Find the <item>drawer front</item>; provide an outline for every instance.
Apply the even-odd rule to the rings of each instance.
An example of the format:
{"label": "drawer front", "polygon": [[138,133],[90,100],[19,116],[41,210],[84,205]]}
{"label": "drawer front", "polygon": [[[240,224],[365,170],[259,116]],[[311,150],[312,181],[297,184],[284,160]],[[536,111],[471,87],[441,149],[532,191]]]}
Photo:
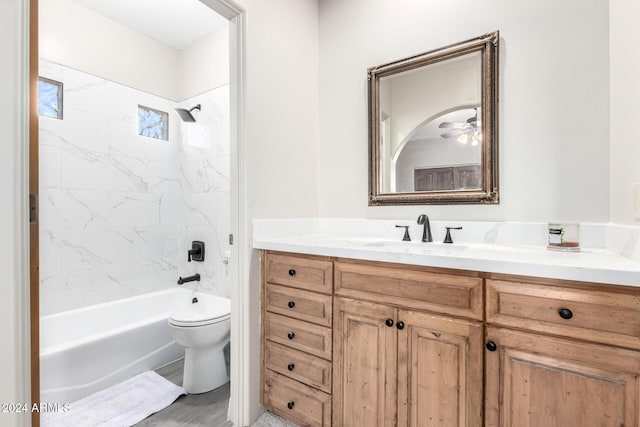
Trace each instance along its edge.
{"label": "drawer front", "polygon": [[320,427],[327,427],[331,426],[331,396],[327,394],[267,370],[265,373],[265,386],[263,398],[263,404],[266,408],[279,415],[301,426]]}
{"label": "drawer front", "polygon": [[326,294],[332,294],[332,288],[333,263],[327,260],[315,258],[298,257],[298,256],[267,253],[266,258],[265,274],[267,283],[277,284],[309,290]]}
{"label": "drawer front", "polygon": [[474,274],[466,275],[460,275],[422,270],[405,266],[395,266],[341,262],[335,262],[335,285],[336,295],[368,300],[412,308],[467,317],[474,319],[482,320],[483,295],[482,290],[483,279]]}
{"label": "drawer front", "polygon": [[330,360],[332,356],[332,334],[331,329],[290,318],[272,313],[266,313],[264,329],[264,334],[266,339]]}
{"label": "drawer front", "polygon": [[330,327],[332,323],[332,297],[328,295],[314,293],[292,288],[269,284],[266,287],[266,310],[276,313],[315,323],[324,326]]}
{"label": "drawer front", "polygon": [[265,367],[288,377],[319,389],[331,394],[331,384],[332,366],[331,362],[284,346],[273,342],[267,341],[265,347]]}
{"label": "drawer front", "polygon": [[640,289],[636,292],[622,288],[608,290],[606,285],[588,285],[573,287],[559,285],[529,283],[524,278],[523,282],[495,280],[487,280],[487,296],[486,319],[489,323],[578,338],[598,342],[640,349]]}

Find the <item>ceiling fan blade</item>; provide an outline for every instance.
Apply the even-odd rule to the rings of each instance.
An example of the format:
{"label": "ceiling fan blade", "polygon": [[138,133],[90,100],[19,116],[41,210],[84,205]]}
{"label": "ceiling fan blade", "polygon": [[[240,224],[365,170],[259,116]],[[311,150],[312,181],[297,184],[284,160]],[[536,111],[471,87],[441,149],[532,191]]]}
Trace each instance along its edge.
{"label": "ceiling fan blade", "polygon": [[452,128],[459,129],[463,128],[466,124],[467,123],[458,123],[446,122],[442,122],[439,126],[439,128]]}
{"label": "ceiling fan blade", "polygon": [[464,133],[463,131],[459,130],[455,130],[442,134],[441,135],[442,138],[447,138],[456,137]]}

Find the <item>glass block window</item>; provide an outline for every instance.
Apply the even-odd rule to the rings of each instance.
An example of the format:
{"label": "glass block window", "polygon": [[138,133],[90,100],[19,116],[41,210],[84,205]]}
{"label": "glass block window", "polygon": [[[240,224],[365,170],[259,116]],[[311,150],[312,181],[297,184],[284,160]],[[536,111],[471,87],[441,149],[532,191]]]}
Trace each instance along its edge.
{"label": "glass block window", "polygon": [[39,116],[48,117],[63,120],[63,83],[42,77],[39,77],[39,83],[38,108]]}
{"label": "glass block window", "polygon": [[140,105],[138,105],[138,135],[168,141],[168,113]]}

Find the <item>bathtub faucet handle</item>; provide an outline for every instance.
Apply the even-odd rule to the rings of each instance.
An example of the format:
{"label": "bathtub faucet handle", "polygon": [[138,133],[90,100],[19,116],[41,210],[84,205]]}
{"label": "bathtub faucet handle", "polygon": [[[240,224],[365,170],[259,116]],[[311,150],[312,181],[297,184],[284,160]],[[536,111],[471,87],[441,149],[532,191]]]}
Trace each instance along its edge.
{"label": "bathtub faucet handle", "polygon": [[204,242],[200,241],[193,241],[192,244],[191,249],[188,250],[188,262],[195,261],[201,262],[204,261],[204,257],[205,247]]}

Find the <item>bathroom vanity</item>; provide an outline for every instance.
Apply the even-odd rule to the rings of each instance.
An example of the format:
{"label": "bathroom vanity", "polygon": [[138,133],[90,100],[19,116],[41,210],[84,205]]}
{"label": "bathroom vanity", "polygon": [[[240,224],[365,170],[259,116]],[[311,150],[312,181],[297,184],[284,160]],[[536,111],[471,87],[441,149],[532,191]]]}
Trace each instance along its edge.
{"label": "bathroom vanity", "polygon": [[[262,270],[262,404],[268,409],[302,426],[386,426],[390,425],[505,426],[539,425],[594,426],[637,426],[640,422],[640,286],[640,281],[629,283],[603,283],[497,272],[497,256],[488,253],[486,263],[493,271],[420,265],[450,263],[468,266],[475,264],[454,252],[440,255],[392,254],[399,262],[379,261],[381,251],[325,245],[312,250],[294,239],[283,245],[275,240],[260,242]],[[589,268],[569,264],[564,272],[538,265],[541,275],[573,276],[592,273]],[[629,260],[631,270],[619,274],[620,281],[640,276],[640,270],[633,272],[634,261]],[[539,265],[535,253],[522,255]],[[509,270],[512,259],[504,262],[504,270]],[[299,252],[281,250],[298,246]],[[417,264],[408,263],[412,256]]]}

